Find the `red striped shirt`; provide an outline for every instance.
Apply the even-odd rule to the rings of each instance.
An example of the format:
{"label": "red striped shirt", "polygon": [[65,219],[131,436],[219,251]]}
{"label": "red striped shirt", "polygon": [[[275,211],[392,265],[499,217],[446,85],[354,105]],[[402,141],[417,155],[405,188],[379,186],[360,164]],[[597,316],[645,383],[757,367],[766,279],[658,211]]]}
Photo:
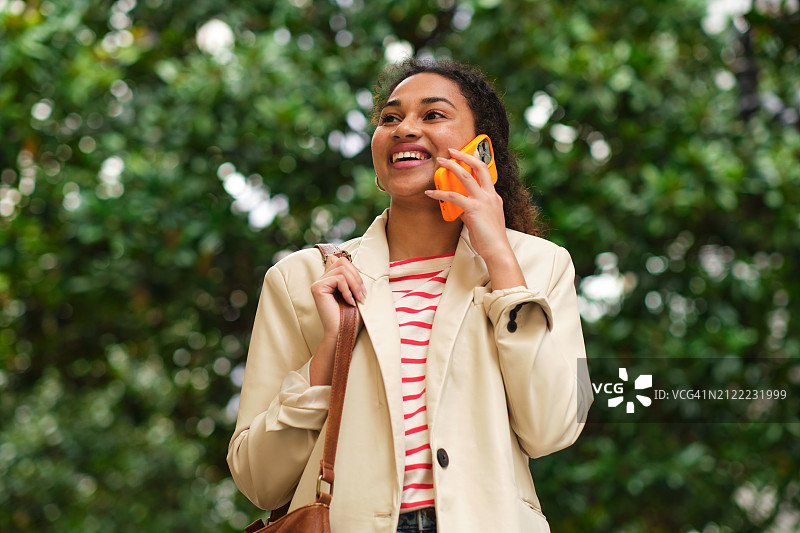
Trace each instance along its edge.
{"label": "red striped shirt", "polygon": [[396,307],[396,310],[399,314],[400,312],[409,313],[419,313],[427,311],[436,311],[437,306],[433,305],[435,306],[431,306],[419,309],[416,309],[408,307]]}
{"label": "red striped shirt", "polygon": [[428,429],[427,423],[426,425],[420,426],[406,430],[404,435],[408,436]]}
{"label": "red striped shirt", "polygon": [[438,281],[444,283],[446,280],[446,278],[436,277],[431,278],[431,273],[422,273],[420,274],[414,274],[403,276],[393,277],[389,277],[389,281],[390,283],[410,280],[421,279],[434,281]]}
{"label": "red striped shirt", "polygon": [[404,490],[408,488],[433,488],[433,484],[413,483],[408,485],[404,486]]}
{"label": "red striped shirt", "polygon": [[425,393],[425,389],[422,390],[422,391],[417,394],[407,395],[409,396],[403,396],[403,401],[405,402],[406,401],[418,399],[422,397]]}
{"label": "red striped shirt", "polygon": [[430,449],[430,444],[428,443],[416,448],[407,450],[405,455],[411,455],[425,449]]}
{"label": "red striped shirt", "polygon": [[405,467],[405,471],[417,470],[422,469],[432,469],[432,463],[425,463],[421,464],[407,464]]}
{"label": "red striped shirt", "polygon": [[406,293],[407,296],[416,296],[428,299],[437,299],[441,297],[442,293],[432,293],[420,291],[411,291]]}
{"label": "red striped shirt", "polygon": [[398,261],[390,264],[389,286],[393,294],[400,332],[401,352],[401,376],[405,425],[406,462],[401,505],[402,510],[411,510],[434,505],[433,472],[433,460],[427,418],[426,389],[427,355],[435,313],[447,279],[454,253],[447,255]]}
{"label": "red striped shirt", "polygon": [[[422,500],[410,502],[401,502],[401,509],[414,509],[432,506],[434,505],[435,501],[434,499],[430,499],[426,500]],[[405,488],[404,491],[405,494]]]}
{"label": "red striped shirt", "polygon": [[422,406],[412,413],[408,413],[404,415],[404,419],[408,419],[422,412],[426,411],[426,406],[424,405]]}
{"label": "red striped shirt", "polygon": [[419,327],[427,329],[432,329],[432,324],[430,323],[418,321],[411,321],[401,324],[399,324],[399,327]]}
{"label": "red striped shirt", "polygon": [[426,340],[422,341],[405,338],[401,338],[401,344],[404,344],[416,346],[426,346],[429,344],[429,340]]}
{"label": "red striped shirt", "polygon": [[454,252],[449,254],[446,254],[428,257],[419,258],[415,258],[393,262],[390,263],[390,268],[397,267],[403,265],[436,259],[447,258],[451,258],[454,256]]}

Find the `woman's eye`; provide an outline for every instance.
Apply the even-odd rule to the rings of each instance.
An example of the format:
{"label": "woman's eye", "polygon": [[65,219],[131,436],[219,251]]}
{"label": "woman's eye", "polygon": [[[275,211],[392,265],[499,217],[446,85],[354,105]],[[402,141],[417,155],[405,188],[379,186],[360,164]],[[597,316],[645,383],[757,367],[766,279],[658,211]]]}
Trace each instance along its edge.
{"label": "woman's eye", "polygon": [[426,119],[431,120],[442,118],[444,118],[443,114],[437,111],[430,111],[425,115]]}
{"label": "woman's eye", "polygon": [[384,124],[394,122],[397,120],[397,117],[393,115],[386,115],[380,118],[380,124]]}

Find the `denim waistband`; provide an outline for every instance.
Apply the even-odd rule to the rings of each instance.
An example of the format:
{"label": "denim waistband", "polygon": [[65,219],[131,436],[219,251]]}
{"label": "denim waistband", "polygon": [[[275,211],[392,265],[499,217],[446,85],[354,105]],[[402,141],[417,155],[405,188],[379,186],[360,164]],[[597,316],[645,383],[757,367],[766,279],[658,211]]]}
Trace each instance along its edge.
{"label": "denim waistband", "polygon": [[420,531],[436,527],[436,518],[435,509],[432,507],[427,507],[425,508],[399,514],[399,520],[398,527],[410,527],[415,528]]}

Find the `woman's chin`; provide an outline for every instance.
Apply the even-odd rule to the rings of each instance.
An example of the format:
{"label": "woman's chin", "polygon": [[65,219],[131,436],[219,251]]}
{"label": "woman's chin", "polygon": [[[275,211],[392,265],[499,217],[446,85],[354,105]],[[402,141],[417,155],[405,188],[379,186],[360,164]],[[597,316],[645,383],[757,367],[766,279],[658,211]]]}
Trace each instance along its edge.
{"label": "woman's chin", "polygon": [[427,198],[423,192],[427,190],[431,190],[435,188],[435,184],[432,176],[425,176],[401,178],[393,180],[385,185],[390,195],[394,197],[395,195],[410,196],[419,196]]}
{"label": "woman's chin", "polygon": [[391,194],[390,206],[394,208],[408,209],[416,211],[420,213],[426,213],[428,212],[440,214],[441,210],[437,201],[427,196],[421,191],[417,191],[404,194],[399,192]]}

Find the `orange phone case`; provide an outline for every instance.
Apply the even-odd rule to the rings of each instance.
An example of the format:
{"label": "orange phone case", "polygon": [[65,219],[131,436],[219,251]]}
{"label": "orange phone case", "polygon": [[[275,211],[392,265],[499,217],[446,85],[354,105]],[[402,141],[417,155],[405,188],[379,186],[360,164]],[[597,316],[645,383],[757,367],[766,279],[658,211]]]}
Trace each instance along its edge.
{"label": "orange phone case", "polygon": [[[497,180],[497,173],[491,141],[487,135],[482,134],[477,136],[460,150],[471,155],[478,149],[480,158],[487,164],[494,184]],[[469,196],[467,190],[459,179],[448,169],[441,167],[435,171],[434,177],[435,185],[437,190],[456,192],[465,196]],[[460,207],[450,202],[440,201],[440,206],[444,220],[452,221],[458,218],[463,211]],[[466,170],[472,172],[472,168],[464,162],[451,158]]]}

